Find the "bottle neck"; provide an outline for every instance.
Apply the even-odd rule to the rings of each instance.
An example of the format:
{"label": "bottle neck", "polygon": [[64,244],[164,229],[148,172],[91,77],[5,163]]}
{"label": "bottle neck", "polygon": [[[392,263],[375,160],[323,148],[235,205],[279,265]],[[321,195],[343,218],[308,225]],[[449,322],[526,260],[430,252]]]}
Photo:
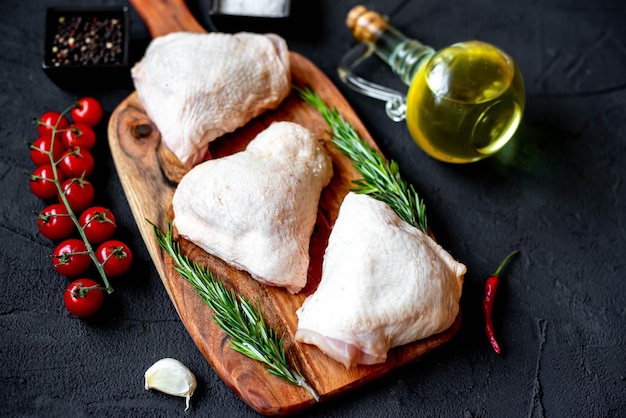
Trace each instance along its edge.
{"label": "bottle neck", "polygon": [[417,41],[408,38],[388,23],[387,19],[377,12],[372,11],[361,5],[356,5],[348,14],[345,22],[357,41],[365,43],[371,47],[379,57],[389,64],[393,70],[405,84],[409,85],[417,71],[435,52],[432,48],[424,45]]}
{"label": "bottle neck", "polygon": [[379,33],[377,38],[371,42],[377,55],[386,62],[405,84],[410,85],[415,74],[423,64],[425,64],[435,52],[434,48],[424,45],[416,40],[410,39],[394,28],[389,26]]}

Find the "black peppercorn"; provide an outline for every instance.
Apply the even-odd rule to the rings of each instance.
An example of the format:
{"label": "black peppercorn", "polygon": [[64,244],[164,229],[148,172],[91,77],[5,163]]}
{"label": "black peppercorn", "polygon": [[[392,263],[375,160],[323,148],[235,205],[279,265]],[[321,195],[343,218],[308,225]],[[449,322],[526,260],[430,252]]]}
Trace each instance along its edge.
{"label": "black peppercorn", "polygon": [[133,83],[130,77],[129,50],[130,43],[128,7],[102,7],[60,8],[54,7],[47,10],[42,68],[51,80],[60,87],[66,90],[77,91],[87,88],[94,89],[105,89],[122,85],[129,86]]}
{"label": "black peppercorn", "polygon": [[121,19],[95,16],[59,16],[55,35],[51,47],[50,64],[57,67],[61,66],[82,65],[104,65],[121,64],[124,58],[123,54],[124,32]]}

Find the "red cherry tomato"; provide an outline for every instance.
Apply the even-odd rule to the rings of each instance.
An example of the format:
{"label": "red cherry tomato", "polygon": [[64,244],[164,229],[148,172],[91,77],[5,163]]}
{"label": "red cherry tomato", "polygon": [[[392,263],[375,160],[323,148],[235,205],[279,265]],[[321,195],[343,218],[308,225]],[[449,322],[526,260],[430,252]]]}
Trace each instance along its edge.
{"label": "red cherry tomato", "polygon": [[76,213],[80,213],[89,207],[93,202],[95,198],[95,191],[93,185],[88,180],[80,178],[72,178],[63,182],[61,186],[67,201],[71,209]]}
{"label": "red cherry tomato", "polygon": [[87,317],[94,314],[102,307],[104,300],[104,292],[101,286],[96,282],[87,278],[81,278],[72,282],[66,289],[64,293],[64,303],[68,311],[73,315],[79,317]]}
{"label": "red cherry tomato", "polygon": [[35,121],[39,133],[43,136],[45,135],[52,136],[53,131],[57,132],[61,130],[65,129],[69,126],[69,122],[67,118],[60,113],[56,111],[47,111],[37,119]]}
{"label": "red cherry tomato", "polygon": [[[58,191],[57,187],[54,181],[54,172],[51,165],[42,165],[36,169],[30,176],[29,186],[33,194],[41,199],[48,199],[57,195]],[[62,182],[64,179],[63,173],[57,170],[58,180]]]}
{"label": "red cherry tomato", "polygon": [[57,272],[66,277],[76,277],[86,272],[91,264],[91,258],[89,257],[85,243],[81,239],[70,238],[58,244],[53,252],[52,261],[53,265]]}
{"label": "red cherry tomato", "polygon": [[97,259],[103,266],[103,268],[107,277],[117,277],[123,275],[130,269],[133,259],[133,255],[129,247],[124,243],[118,240],[110,240],[101,244],[97,249],[95,253]]}
{"label": "red cherry tomato", "polygon": [[83,229],[88,241],[91,243],[96,244],[102,243],[112,237],[116,229],[116,219],[113,213],[109,209],[99,206],[93,206],[82,213],[79,219],[79,223]]}
{"label": "red cherry tomato", "polygon": [[38,230],[47,238],[53,240],[60,240],[65,238],[70,235],[74,228],[74,224],[72,220],[68,215],[68,212],[65,205],[58,203],[47,206],[38,216]]}
{"label": "red cherry tomato", "polygon": [[84,150],[91,151],[95,145],[96,141],[96,136],[93,130],[89,125],[82,123],[76,123],[70,126],[68,130],[64,131],[61,140],[66,149],[70,149],[77,146]]}
{"label": "red cherry tomato", "polygon": [[58,166],[67,178],[74,177],[88,177],[92,174],[94,167],[94,161],[93,157],[89,151],[81,149],[80,147],[75,147],[65,152]]}
{"label": "red cherry tomato", "polygon": [[99,101],[91,97],[84,97],[77,100],[71,111],[72,120],[76,123],[84,123],[92,127],[96,126],[100,121],[103,115],[103,109]]}
{"label": "red cherry tomato", "polygon": [[52,157],[55,163],[57,161],[62,157],[66,150],[61,141],[54,141],[54,147],[51,146],[53,142],[52,137],[48,135],[45,135],[38,138],[30,144],[30,156],[33,162],[38,166],[51,164],[50,151],[52,148]]}

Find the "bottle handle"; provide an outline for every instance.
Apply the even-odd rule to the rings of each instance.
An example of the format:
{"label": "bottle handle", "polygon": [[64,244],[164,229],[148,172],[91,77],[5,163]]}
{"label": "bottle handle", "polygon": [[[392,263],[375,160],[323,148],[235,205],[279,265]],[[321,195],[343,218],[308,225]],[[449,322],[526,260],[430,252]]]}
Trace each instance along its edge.
{"label": "bottle handle", "polygon": [[340,62],[338,69],[338,73],[342,82],[352,89],[364,95],[386,102],[385,108],[387,116],[395,122],[399,122],[405,119],[406,115],[406,96],[396,90],[382,86],[367,80],[354,74],[354,69],[374,53],[374,47],[364,43],[360,43],[345,53]]}

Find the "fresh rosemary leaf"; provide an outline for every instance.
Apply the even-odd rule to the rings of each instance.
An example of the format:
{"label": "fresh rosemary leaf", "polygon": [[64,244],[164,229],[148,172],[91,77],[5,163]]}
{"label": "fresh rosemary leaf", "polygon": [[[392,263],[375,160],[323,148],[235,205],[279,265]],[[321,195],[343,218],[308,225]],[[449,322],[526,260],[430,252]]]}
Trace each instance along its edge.
{"label": "fresh rosemary leaf", "polygon": [[213,310],[213,319],[222,330],[228,335],[230,347],[234,350],[264,364],[269,373],[305,389],[318,401],[319,396],[298,371],[290,366],[285,353],[283,343],[283,336],[279,336],[273,328],[267,326],[263,317],[259,304],[255,305],[250,301],[226,289],[221,281],[215,279],[211,271],[205,266],[191,261],[181,253],[179,244],[173,240],[171,220],[167,224],[167,232],[163,231],[153,223],[148,221],[153,227],[155,236],[160,247],[174,260],[176,272],[193,285],[199,296]]}
{"label": "fresh rosemary leaf", "polygon": [[364,179],[354,180],[352,190],[358,193],[369,195],[386,203],[405,221],[427,233],[427,223],[425,205],[412,185],[408,184],[401,176],[398,165],[394,160],[385,161],[381,155],[358,136],[352,125],[344,120],[336,108],[330,109],[320,96],[309,88],[302,89],[294,87],[306,103],[310,105],[320,113],[329,127],[333,145],[352,160],[354,166]]}

